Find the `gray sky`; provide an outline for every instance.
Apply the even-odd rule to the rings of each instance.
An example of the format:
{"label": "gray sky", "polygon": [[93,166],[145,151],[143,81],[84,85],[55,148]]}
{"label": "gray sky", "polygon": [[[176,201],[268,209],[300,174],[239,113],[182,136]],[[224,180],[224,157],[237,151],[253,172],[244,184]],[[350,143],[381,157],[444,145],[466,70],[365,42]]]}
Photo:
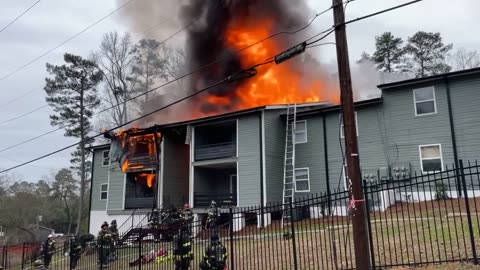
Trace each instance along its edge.
{"label": "gray sky", "polygon": [[[0,77],[4,76],[68,38],[115,9],[117,3],[113,0],[43,0],[0,35]],[[352,61],[357,59],[362,51],[372,52],[374,47],[373,40],[374,36],[387,31],[405,39],[419,30],[441,32],[445,42],[454,44],[455,48],[479,49],[480,37],[477,33],[478,20],[474,12],[480,10],[480,0],[425,0],[414,5],[353,24],[348,27],[348,36],[350,55]],[[44,79],[47,75],[45,69],[45,62],[61,64],[63,53],[68,52],[85,56],[97,48],[102,35],[108,31],[117,30],[121,32],[128,30],[121,13],[116,13],[73,40],[24,69],[0,82],[0,122],[32,110],[45,104]],[[0,149],[7,147],[53,129],[50,125],[48,116],[51,112],[49,108],[45,108],[28,116],[0,126]],[[7,168],[73,143],[74,139],[65,138],[62,130],[42,138],[7,151],[0,153],[0,168]],[[37,181],[45,175],[62,167],[69,166],[70,152],[66,151],[15,170],[15,174],[22,175],[27,181]],[[394,0],[356,0],[347,6],[347,19],[351,19],[405,2]],[[0,29],[37,0],[0,0]],[[322,46],[314,49],[314,55],[324,64],[335,66],[335,50],[333,46]],[[330,12],[317,19],[308,33],[314,33],[328,28],[334,23]],[[323,10],[331,4],[331,0],[307,0],[312,9],[318,11]],[[32,90],[32,92],[12,103],[5,105],[8,101]],[[154,32],[159,39],[172,33]],[[138,1],[152,2],[156,0],[136,0],[130,5],[135,5]],[[180,36],[171,42],[180,42],[184,39]],[[133,32],[135,40],[140,37]],[[152,25],[145,25],[145,29]],[[328,41],[334,41],[332,37]],[[308,16],[313,15],[313,11]]]}

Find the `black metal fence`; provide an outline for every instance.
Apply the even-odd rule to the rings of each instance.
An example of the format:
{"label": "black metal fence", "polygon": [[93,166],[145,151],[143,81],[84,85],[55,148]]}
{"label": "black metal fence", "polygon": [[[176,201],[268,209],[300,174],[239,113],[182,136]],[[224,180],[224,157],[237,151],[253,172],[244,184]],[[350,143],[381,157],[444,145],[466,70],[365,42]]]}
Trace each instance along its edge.
{"label": "black metal fence", "polygon": [[[478,264],[478,250],[480,246],[480,220],[479,216],[480,198],[480,167],[477,162],[465,164],[461,162],[459,168],[447,168],[440,173],[415,175],[407,179],[377,183],[364,183],[363,187],[368,211],[368,228],[370,243],[370,257],[374,269],[455,262]],[[221,208],[220,217],[217,221],[219,239],[227,252],[226,267],[231,269],[354,269],[355,254],[353,250],[353,238],[349,208],[353,206],[346,191],[337,191],[330,194],[320,194],[299,199],[289,205],[273,204],[263,207]],[[73,269],[71,263],[78,260],[76,269],[199,269],[207,246],[212,243],[212,229],[208,224],[206,215],[198,212],[188,231],[191,236],[187,257],[178,256],[177,238],[179,230],[161,226],[164,233],[156,234],[147,226],[140,227],[128,236],[120,235],[123,243],[112,248],[108,243],[95,241],[83,246],[79,257],[72,257],[72,247],[67,239],[53,254],[50,269]],[[21,263],[14,265],[9,264],[8,255],[3,248],[1,262],[5,269],[32,269],[34,258],[24,251]],[[188,268],[178,266],[178,261],[188,257]],[[284,211],[288,211],[291,220],[283,223],[281,218]]]}

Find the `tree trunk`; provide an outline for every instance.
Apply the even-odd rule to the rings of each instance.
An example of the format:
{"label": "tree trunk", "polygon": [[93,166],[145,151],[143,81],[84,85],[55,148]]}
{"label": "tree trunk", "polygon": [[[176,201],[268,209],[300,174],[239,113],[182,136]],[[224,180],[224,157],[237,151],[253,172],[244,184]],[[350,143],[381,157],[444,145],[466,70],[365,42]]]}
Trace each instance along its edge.
{"label": "tree trunk", "polygon": [[68,227],[67,234],[69,235],[71,231],[72,221],[72,219],[68,203],[67,198],[68,197],[63,197],[64,202],[65,206],[65,208],[68,220]]}
{"label": "tree trunk", "polygon": [[81,131],[80,129],[81,134],[80,149],[81,158],[80,173],[80,192],[79,207],[77,220],[77,224],[76,228],[75,233],[78,234],[80,229],[82,219],[85,187],[85,141],[84,143],[85,137],[84,112],[84,88],[82,84],[80,95],[80,125]]}

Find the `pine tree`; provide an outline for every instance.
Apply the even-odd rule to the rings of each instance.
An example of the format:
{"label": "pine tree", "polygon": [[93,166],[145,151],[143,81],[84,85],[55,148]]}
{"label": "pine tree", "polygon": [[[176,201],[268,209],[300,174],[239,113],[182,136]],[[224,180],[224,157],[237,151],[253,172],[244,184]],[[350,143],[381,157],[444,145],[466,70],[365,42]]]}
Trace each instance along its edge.
{"label": "pine tree", "polygon": [[402,60],[404,53],[404,51],[402,47],[403,41],[401,38],[397,38],[393,36],[390,32],[386,32],[379,36],[375,37],[375,42],[376,50],[372,58],[377,64],[378,69],[389,73],[399,71]]}
{"label": "pine tree", "polygon": [[440,33],[436,33],[420,31],[408,39],[408,43],[405,49],[410,57],[413,70],[417,77],[421,77],[438,74],[449,72],[452,68],[445,61],[448,53],[452,48],[453,44],[443,44]]}
{"label": "pine tree", "polygon": [[54,114],[50,115],[51,125],[63,128],[67,137],[80,138],[80,195],[79,210],[77,220],[76,234],[78,233],[82,218],[83,213],[82,208],[85,192],[86,164],[85,141],[91,128],[90,120],[92,116],[94,108],[98,107],[100,101],[97,96],[97,85],[102,81],[102,73],[93,61],[87,60],[79,56],[66,53],[64,56],[65,65],[57,66],[47,63],[47,70],[54,78],[46,78],[46,85],[44,88],[47,94],[46,102],[54,109]]}

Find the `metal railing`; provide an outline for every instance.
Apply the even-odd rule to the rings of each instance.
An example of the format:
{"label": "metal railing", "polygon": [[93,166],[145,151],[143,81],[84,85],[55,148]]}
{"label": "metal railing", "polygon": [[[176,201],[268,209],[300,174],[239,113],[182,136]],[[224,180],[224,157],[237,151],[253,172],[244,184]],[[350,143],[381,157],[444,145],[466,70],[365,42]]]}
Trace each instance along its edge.
{"label": "metal railing", "polygon": [[[400,266],[432,265],[449,263],[478,264],[478,251],[480,247],[480,167],[477,162],[464,164],[460,162],[459,168],[449,168],[434,174],[415,174],[407,179],[363,185],[368,212],[367,219],[371,262],[375,270]],[[328,193],[311,195],[286,204],[274,203],[267,206],[239,207],[230,207],[223,211],[217,223],[220,241],[228,251],[227,264],[229,270],[242,269],[354,269],[354,259],[351,217],[349,209],[355,206],[350,203],[348,191],[339,190]],[[128,244],[113,247],[99,241],[84,247],[78,259],[78,269],[175,269],[175,263],[179,251],[176,241],[179,232],[172,232],[177,236],[171,237],[158,236],[151,228],[143,230],[141,226],[137,233],[139,236]],[[211,228],[205,225],[206,215],[200,213],[190,227],[192,239],[189,246],[193,256],[185,269],[198,269],[207,247],[211,242]],[[51,269],[70,269],[72,258],[67,247],[66,251],[58,249],[52,258]],[[27,251],[16,255],[24,259],[18,265],[5,264],[5,258],[10,261],[10,251],[0,260],[6,269],[29,269],[32,259]],[[280,214],[287,209],[295,217],[288,226],[282,227]]]}

